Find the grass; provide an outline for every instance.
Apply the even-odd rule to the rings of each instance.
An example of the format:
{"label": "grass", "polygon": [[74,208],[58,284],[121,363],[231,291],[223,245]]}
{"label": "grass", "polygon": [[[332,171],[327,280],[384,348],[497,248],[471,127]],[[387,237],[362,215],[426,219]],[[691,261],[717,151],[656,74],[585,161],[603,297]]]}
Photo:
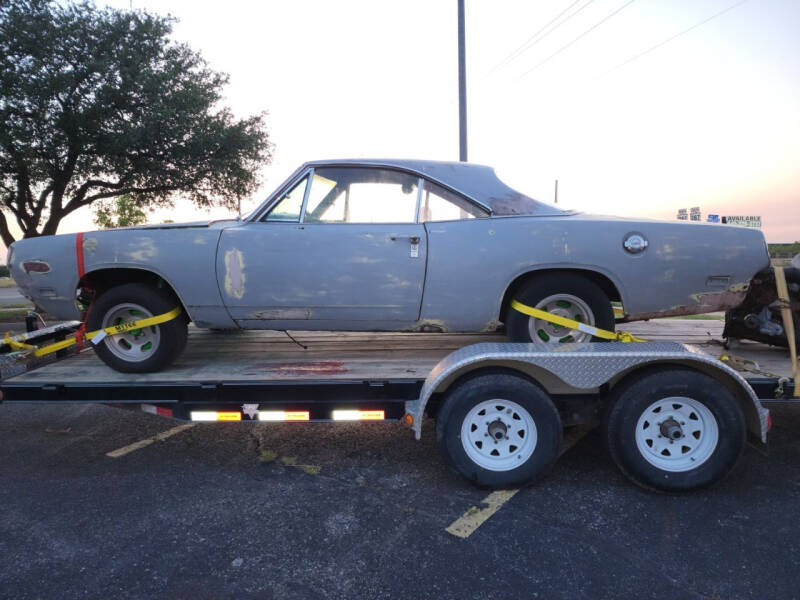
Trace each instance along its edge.
{"label": "grass", "polygon": [[724,321],[725,317],[724,313],[710,313],[708,314],[703,314],[687,315],[670,317],[666,317],[667,319],[690,320],[717,320]]}
{"label": "grass", "polygon": [[0,308],[0,321],[12,321],[24,319],[27,314],[33,307],[27,304],[25,307],[4,307]]}

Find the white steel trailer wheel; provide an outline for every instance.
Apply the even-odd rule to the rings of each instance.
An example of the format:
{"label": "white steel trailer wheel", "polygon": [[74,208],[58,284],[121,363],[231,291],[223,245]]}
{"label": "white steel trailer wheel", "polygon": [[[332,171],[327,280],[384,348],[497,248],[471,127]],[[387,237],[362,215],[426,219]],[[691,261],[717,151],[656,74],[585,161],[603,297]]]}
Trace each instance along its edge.
{"label": "white steel trailer wheel", "polygon": [[604,420],[604,437],[611,456],[624,475],[643,487],[671,492],[685,492],[699,489],[717,482],[732,470],[742,453],[746,437],[746,424],[739,400],[721,379],[685,366],[675,365],[657,365],[630,374],[613,389]]}
{"label": "white steel trailer wheel", "polygon": [[461,441],[463,448],[469,459],[479,466],[490,471],[508,471],[525,463],[531,456],[536,448],[538,436],[536,425],[533,418],[527,410],[513,401],[500,399],[491,399],[475,405],[467,414],[461,426]]}
{"label": "white steel trailer wheel", "polygon": [[[536,304],[535,308],[563,317],[593,326],[595,325],[594,313],[585,301],[571,294],[560,293],[548,296]],[[529,317],[528,327],[531,340],[535,343],[542,344],[551,344],[575,342],[580,343],[590,341],[592,335],[579,331],[571,330],[565,327],[534,317]]]}
{"label": "white steel trailer wheel", "polygon": [[[125,361],[134,362],[140,362],[148,359],[157,351],[160,341],[160,332],[158,326],[151,326],[128,330],[121,333],[107,336],[103,342],[111,353]],[[104,316],[102,322],[102,328],[109,327],[154,316],[149,310],[139,304],[127,302],[113,306]]]}
{"label": "white steel trailer wheel", "polygon": [[704,404],[692,398],[679,396],[664,398],[653,403],[644,410],[637,423],[635,438],[637,449],[648,462],[659,469],[670,472],[684,472],[697,468],[708,460],[716,449],[719,438],[719,428],[716,418]]}
{"label": "white steel trailer wheel", "polygon": [[503,489],[528,484],[545,473],[556,460],[562,437],[562,424],[559,413],[546,391],[528,377],[513,371],[498,369],[468,375],[462,380],[453,384],[444,394],[441,407],[436,416],[437,443],[452,469],[480,486]]}

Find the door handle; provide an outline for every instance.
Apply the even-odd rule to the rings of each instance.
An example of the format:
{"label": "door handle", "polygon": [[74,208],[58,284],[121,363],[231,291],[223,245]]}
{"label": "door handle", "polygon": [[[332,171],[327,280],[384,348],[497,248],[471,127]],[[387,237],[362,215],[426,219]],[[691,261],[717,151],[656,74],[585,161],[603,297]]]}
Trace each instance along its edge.
{"label": "door handle", "polygon": [[391,234],[389,238],[393,241],[400,239],[408,239],[411,244],[420,244],[420,236],[415,235],[403,234]]}

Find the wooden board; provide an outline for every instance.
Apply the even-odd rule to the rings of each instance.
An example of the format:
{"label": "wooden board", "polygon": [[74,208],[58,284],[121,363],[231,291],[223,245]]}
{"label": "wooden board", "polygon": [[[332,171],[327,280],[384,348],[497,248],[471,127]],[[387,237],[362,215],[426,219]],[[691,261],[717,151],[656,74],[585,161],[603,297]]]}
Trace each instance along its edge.
{"label": "wooden board", "polygon": [[[474,343],[507,341],[502,334],[452,334],[313,332],[290,331],[294,341],[284,332],[268,331],[241,331],[217,332],[191,327],[186,351],[171,367],[160,373],[138,374],[121,374],[104,365],[91,350],[10,379],[14,382],[88,383],[205,381],[234,380],[397,379],[423,378],[442,357],[459,348]],[[789,375],[790,369],[787,350],[751,343],[743,343],[727,352],[720,344],[724,322],[715,320],[655,320],[625,324],[624,329],[649,340],[672,340],[698,345],[705,351],[718,357],[723,351],[757,361],[762,368],[778,375]]]}

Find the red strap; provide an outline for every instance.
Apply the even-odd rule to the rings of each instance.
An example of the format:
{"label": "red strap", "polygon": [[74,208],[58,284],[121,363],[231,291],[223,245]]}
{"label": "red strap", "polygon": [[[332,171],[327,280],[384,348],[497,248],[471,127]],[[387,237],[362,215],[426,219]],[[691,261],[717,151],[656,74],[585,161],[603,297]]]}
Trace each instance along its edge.
{"label": "red strap", "polygon": [[81,325],[75,335],[76,345],[76,353],[80,352],[84,349],[85,343],[85,335],[86,325],[84,321]]}
{"label": "red strap", "polygon": [[83,316],[83,320],[80,326],[75,335],[76,345],[76,353],[80,352],[84,349],[85,345],[85,341],[86,327],[91,310],[91,305],[90,305]]}
{"label": "red strap", "polygon": [[82,279],[85,273],[84,257],[83,246],[83,232],[79,232],[76,236],[76,247],[77,269],[78,270],[79,280]]}

